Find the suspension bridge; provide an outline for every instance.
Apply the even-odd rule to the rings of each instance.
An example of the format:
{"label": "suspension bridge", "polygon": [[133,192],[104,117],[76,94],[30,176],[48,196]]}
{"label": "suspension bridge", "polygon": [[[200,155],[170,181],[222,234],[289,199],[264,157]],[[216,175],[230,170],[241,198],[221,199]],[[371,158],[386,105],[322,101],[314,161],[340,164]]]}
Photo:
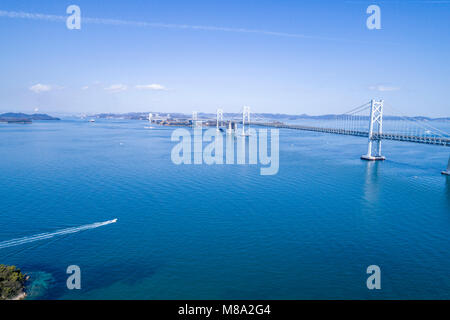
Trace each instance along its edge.
{"label": "suspension bridge", "polygon": [[[367,152],[361,156],[361,159],[371,161],[384,160],[386,159],[382,152],[382,140],[391,140],[403,142],[427,144],[439,146],[450,147],[450,134],[445,131],[445,128],[438,128],[439,124],[422,118],[412,117],[404,115],[393,107],[389,106],[389,116],[383,116],[385,104],[384,100],[372,100],[340,115],[332,115],[315,119],[307,118],[295,122],[307,122],[305,123],[293,123],[289,124],[278,122],[272,122],[250,121],[250,107],[244,107],[242,120],[232,119],[228,121],[228,126],[227,133],[235,132],[241,135],[248,135],[248,131],[245,130],[245,126],[255,125],[259,126],[281,128],[337,134],[364,137],[368,139],[368,147]],[[224,124],[224,115],[222,109],[217,109],[217,129]],[[450,156],[447,167],[441,174],[450,175]],[[242,130],[237,128],[238,124],[242,124]]]}

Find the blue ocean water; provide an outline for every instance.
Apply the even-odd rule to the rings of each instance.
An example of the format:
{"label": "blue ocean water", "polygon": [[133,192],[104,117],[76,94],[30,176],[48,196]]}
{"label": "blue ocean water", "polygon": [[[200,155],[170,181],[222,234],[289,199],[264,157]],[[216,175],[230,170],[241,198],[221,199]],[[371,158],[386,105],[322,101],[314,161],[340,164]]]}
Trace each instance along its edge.
{"label": "blue ocean water", "polygon": [[[174,165],[170,158],[172,128],[162,127],[146,128],[148,122],[101,120],[93,123],[77,120],[66,120],[58,122],[35,122],[30,125],[0,124],[0,242],[7,240],[118,218],[118,223],[0,250],[0,263],[16,265],[31,276],[29,299],[450,299],[450,178],[439,174],[447,165],[449,148],[390,141],[383,142],[384,162],[370,163],[358,159],[368,148],[364,138],[280,129],[280,166],[278,175],[261,177],[258,165]],[[81,269],[82,290],[67,290],[66,267],[77,264]],[[381,267],[381,290],[368,290],[366,268],[375,264]]]}

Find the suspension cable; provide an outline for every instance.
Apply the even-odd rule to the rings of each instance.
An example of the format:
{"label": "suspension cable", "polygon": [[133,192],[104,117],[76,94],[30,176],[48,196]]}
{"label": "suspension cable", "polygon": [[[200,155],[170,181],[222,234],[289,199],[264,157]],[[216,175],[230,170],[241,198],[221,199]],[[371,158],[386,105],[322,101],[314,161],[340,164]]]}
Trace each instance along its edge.
{"label": "suspension cable", "polygon": [[[430,129],[430,128],[435,130],[439,132],[444,135],[441,135],[437,134],[441,137],[443,137],[450,136],[450,134],[431,125],[430,124],[426,124],[420,121],[413,117],[409,117],[403,114],[402,112],[395,108],[391,105],[388,106],[400,114],[400,118],[401,118],[407,121],[413,122],[413,121],[417,123],[418,126],[426,130]],[[426,126],[428,125],[428,129]]]}
{"label": "suspension cable", "polygon": [[[344,115],[351,114],[355,114],[353,113],[359,112],[363,110],[369,105],[370,105],[370,102],[366,102],[366,103],[355,108],[351,110],[344,113],[342,114]],[[359,110],[360,109],[362,110]]]}

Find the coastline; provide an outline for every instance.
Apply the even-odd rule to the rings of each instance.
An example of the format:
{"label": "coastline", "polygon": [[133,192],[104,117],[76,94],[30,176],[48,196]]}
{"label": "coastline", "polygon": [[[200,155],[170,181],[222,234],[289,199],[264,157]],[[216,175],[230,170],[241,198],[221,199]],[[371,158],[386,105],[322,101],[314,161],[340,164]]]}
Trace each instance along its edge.
{"label": "coastline", "polygon": [[30,277],[30,276],[25,274],[25,282],[24,280],[22,291],[17,294],[17,295],[12,298],[11,298],[7,300],[14,301],[25,300],[27,296],[26,289],[26,283],[29,281]]}
{"label": "coastline", "polygon": [[6,299],[12,301],[25,300],[27,296],[28,295],[24,292],[21,293],[14,297],[10,299]]}

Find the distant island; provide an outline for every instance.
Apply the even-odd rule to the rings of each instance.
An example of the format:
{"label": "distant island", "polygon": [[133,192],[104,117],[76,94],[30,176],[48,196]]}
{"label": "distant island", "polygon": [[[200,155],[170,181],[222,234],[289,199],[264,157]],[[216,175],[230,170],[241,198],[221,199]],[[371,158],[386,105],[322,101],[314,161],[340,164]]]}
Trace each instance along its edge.
{"label": "distant island", "polygon": [[20,270],[14,266],[8,266],[0,264],[0,300],[21,300],[26,297],[25,288],[25,284],[28,278],[27,276],[23,274]]}
{"label": "distant island", "polygon": [[53,117],[46,114],[32,114],[30,115],[22,113],[3,113],[5,114],[0,114],[0,122],[13,123],[32,123],[33,120],[60,120],[59,118]]}

